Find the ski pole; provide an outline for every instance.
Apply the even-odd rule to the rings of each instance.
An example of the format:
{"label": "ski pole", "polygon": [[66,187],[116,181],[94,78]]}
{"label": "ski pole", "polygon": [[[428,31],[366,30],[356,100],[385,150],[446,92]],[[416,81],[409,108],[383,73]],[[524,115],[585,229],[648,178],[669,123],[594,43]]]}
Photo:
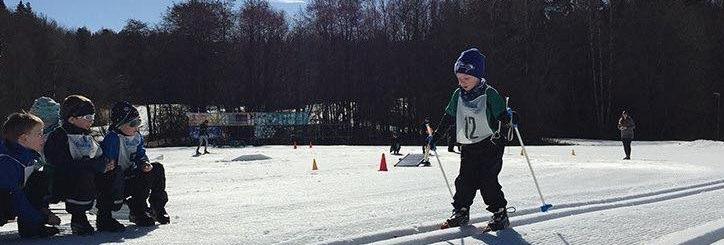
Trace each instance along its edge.
{"label": "ski pole", "polygon": [[[446,186],[450,194],[451,198],[455,199],[454,198],[454,195],[452,191],[448,180],[445,172],[443,168],[440,160],[438,154],[435,149],[432,149],[432,143],[430,139],[428,142],[428,148],[433,151],[444,179],[446,184]],[[428,135],[428,137],[429,135],[431,140],[434,132],[430,126],[428,122],[426,125]]]}
{"label": "ski pole", "polygon": [[[532,176],[538,193],[541,200],[542,204],[540,207],[541,212],[545,212],[549,210],[554,205],[550,204],[546,204],[533,169],[529,159],[529,157],[525,148],[521,135],[517,126],[517,124],[512,124],[513,129],[514,129],[520,144],[522,148],[523,153],[528,165],[530,171]],[[512,123],[512,117],[510,120],[511,120]],[[508,108],[509,110],[510,112],[510,108]]]}

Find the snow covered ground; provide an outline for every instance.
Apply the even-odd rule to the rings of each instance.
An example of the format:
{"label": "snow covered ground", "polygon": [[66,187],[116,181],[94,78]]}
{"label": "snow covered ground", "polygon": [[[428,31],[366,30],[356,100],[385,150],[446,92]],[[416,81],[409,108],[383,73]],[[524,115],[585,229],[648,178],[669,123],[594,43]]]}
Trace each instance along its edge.
{"label": "snow covered ground", "polygon": [[[213,149],[213,154],[192,158],[193,148],[160,148],[148,150],[151,158],[163,155],[170,201],[167,208],[172,218],[172,224],[148,228],[138,228],[127,222],[127,213],[121,211],[115,216],[130,227],[123,233],[97,233],[89,238],[70,235],[69,217],[62,209],[62,205],[55,206],[63,221],[61,235],[50,239],[20,240],[14,223],[0,227],[0,244],[91,244],[123,242],[133,244],[347,244],[370,243],[393,244],[625,244],[637,243],[670,244],[724,244],[724,143],[709,141],[677,142],[633,142],[633,160],[623,162],[623,150],[619,143],[611,141],[565,140],[575,145],[526,147],[547,202],[555,206],[547,213],[539,213],[540,202],[519,146],[507,147],[500,179],[509,205],[518,208],[511,216],[512,228],[502,231],[483,234],[471,226],[441,230],[436,229],[451,213],[450,197],[436,161],[432,167],[392,168],[399,156],[386,155],[390,172],[378,172],[381,153],[388,151],[389,146],[317,146],[294,149],[290,146],[274,146]],[[459,165],[459,155],[446,152],[441,147],[440,159],[450,181],[454,181]],[[489,217],[478,195],[471,211],[473,224],[483,224]],[[242,162],[230,160],[247,154],[263,154],[273,159]],[[419,153],[419,146],[403,146],[402,153]],[[313,158],[320,170],[311,171]],[[89,215],[93,225],[95,216]]]}

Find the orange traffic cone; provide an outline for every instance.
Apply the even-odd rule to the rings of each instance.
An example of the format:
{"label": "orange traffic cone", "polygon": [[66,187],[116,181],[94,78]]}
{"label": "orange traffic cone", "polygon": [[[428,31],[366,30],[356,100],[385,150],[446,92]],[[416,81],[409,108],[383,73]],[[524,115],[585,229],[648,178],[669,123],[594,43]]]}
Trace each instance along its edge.
{"label": "orange traffic cone", "polygon": [[382,153],[382,158],[381,156],[379,171],[388,171],[386,163],[385,155],[386,154]]}
{"label": "orange traffic cone", "polygon": [[318,170],[318,165],[317,167],[316,159],[313,159],[313,160],[312,170]]}

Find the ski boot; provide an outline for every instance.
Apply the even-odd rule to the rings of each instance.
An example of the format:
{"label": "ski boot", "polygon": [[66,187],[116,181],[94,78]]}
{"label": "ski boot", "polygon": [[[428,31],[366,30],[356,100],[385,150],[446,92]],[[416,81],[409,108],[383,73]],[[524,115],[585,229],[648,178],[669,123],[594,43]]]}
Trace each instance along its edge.
{"label": "ski boot", "polygon": [[98,231],[119,232],[125,230],[125,226],[112,217],[111,211],[99,211],[97,216],[96,223],[96,227]]}
{"label": "ski boot", "polygon": [[36,226],[30,226],[23,222],[18,222],[18,232],[21,238],[44,238],[53,236],[59,233],[59,229],[55,227],[49,227],[44,225]]}
{"label": "ski boot", "polygon": [[78,213],[72,214],[71,223],[71,230],[73,235],[87,236],[92,235],[94,231],[94,229],[90,224],[85,213],[85,212],[81,213]]}
{"label": "ski boot", "polygon": [[166,224],[170,223],[170,218],[164,208],[159,208],[157,209],[152,209],[150,213],[150,216],[160,224]]}
{"label": "ski boot", "polygon": [[129,215],[129,221],[136,224],[137,226],[146,227],[147,227],[155,225],[155,220],[151,217],[143,210],[138,210],[140,211],[132,211]]}
{"label": "ski boot", "polygon": [[442,224],[441,229],[444,229],[452,227],[457,227],[462,225],[466,225],[469,221],[469,212],[468,208],[461,208],[459,209],[454,209],[452,214],[450,218],[449,218]]}
{"label": "ski boot", "polygon": [[19,234],[21,238],[44,238],[51,237],[59,233],[59,229],[55,227],[50,227],[43,225],[41,225],[38,229],[33,231],[29,231],[25,228],[21,230],[19,228]]}
{"label": "ski boot", "polygon": [[498,211],[494,212],[487,224],[489,230],[492,231],[496,231],[505,229],[509,227],[510,223],[508,217],[506,208],[500,208]]}

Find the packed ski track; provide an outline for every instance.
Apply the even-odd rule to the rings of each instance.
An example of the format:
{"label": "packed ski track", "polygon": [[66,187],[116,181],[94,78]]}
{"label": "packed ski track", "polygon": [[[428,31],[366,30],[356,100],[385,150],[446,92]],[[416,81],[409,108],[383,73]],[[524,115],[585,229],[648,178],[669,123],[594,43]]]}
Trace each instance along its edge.
{"label": "packed ski track", "polygon": [[[610,141],[565,139],[558,141],[572,145],[526,147],[545,199],[555,206],[544,214],[538,209],[541,204],[520,147],[512,146],[506,148],[500,180],[509,204],[518,210],[510,214],[511,228],[501,231],[484,233],[477,229],[485,224],[490,216],[478,194],[471,209],[471,226],[439,230],[440,224],[451,214],[451,199],[435,158],[431,158],[432,167],[392,167],[401,156],[388,155],[389,146],[306,146],[295,149],[291,146],[271,146],[236,148],[214,148],[210,154],[193,157],[195,147],[156,148],[147,150],[151,158],[161,158],[166,170],[169,198],[168,209],[172,224],[146,228],[137,227],[128,222],[127,208],[113,215],[129,228],[121,233],[102,232],[86,237],[70,235],[69,218],[62,204],[51,207],[62,218],[61,235],[48,239],[23,240],[18,237],[16,222],[0,227],[0,244],[93,244],[122,242],[134,244],[405,244],[724,244],[724,143],[712,141],[633,142],[632,160],[621,160],[623,152],[620,142]],[[451,185],[457,175],[460,155],[446,152],[444,147],[439,147],[439,156]],[[267,160],[233,161],[239,156],[261,154],[272,158]],[[389,172],[378,171],[381,154],[385,153]],[[401,153],[420,153],[420,146],[403,146]],[[311,171],[315,159],[320,170]],[[92,225],[96,216],[89,215]]]}

